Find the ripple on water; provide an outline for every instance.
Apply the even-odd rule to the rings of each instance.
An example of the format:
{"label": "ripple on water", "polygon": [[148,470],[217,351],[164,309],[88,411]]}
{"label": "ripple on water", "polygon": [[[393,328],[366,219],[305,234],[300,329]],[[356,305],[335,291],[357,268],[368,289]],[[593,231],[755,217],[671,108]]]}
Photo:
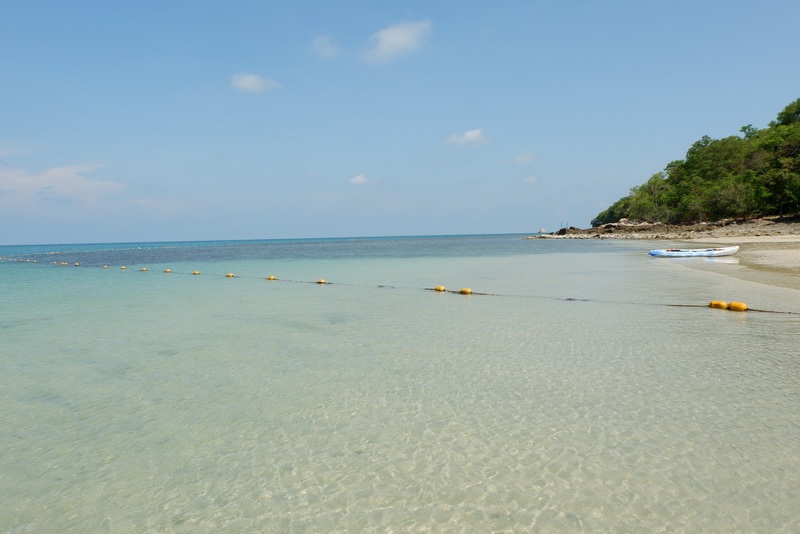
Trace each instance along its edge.
{"label": "ripple on water", "polygon": [[[0,316],[17,350],[2,358],[15,379],[4,384],[0,416],[5,438],[0,441],[1,528],[13,532],[212,532],[216,531],[315,532],[357,531],[532,532],[787,532],[800,529],[794,514],[800,470],[797,387],[800,383],[793,332],[799,324],[793,316],[724,314],[718,310],[656,306],[651,302],[692,302],[709,284],[706,273],[674,275],[658,264],[660,284],[671,289],[668,297],[643,274],[604,275],[608,288],[583,279],[568,284],[576,269],[570,262],[555,277],[535,279],[517,293],[573,295],[592,290],[593,302],[563,301],[548,297],[469,297],[410,289],[312,285],[271,286],[260,280],[199,280],[188,275],[172,285],[139,277],[129,284],[103,284],[84,300],[74,301],[70,313],[54,310],[55,296],[29,308],[20,324]],[[528,281],[517,259],[492,257],[490,262],[421,265],[416,269],[474,269],[486,284],[509,289],[508,276]],[[337,273],[378,277],[368,261]],[[708,291],[724,293],[741,287],[722,284]]]}

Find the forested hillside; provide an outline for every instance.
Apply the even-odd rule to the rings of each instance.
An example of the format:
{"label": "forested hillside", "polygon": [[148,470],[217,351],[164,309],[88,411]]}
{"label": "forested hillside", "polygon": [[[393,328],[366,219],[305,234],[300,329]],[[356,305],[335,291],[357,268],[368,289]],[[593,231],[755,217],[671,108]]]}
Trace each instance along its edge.
{"label": "forested hillside", "polygon": [[744,218],[796,214],[800,213],[800,98],[786,107],[766,129],[756,129],[751,124],[740,128],[741,135],[716,140],[705,136],[691,146],[684,160],[673,161],[643,184],[633,188],[628,196],[622,198],[592,220],[592,227],[626,218],[652,222],[683,223],[720,220],[726,218]]}

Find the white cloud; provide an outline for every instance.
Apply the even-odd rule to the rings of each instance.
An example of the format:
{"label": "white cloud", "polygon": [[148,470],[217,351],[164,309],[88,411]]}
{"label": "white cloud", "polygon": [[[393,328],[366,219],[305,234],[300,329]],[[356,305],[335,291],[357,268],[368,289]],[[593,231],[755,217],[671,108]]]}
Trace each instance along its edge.
{"label": "white cloud", "polygon": [[333,41],[332,37],[328,35],[322,35],[314,38],[310,46],[310,51],[324,59],[331,60],[338,56],[340,51],[338,46]]}
{"label": "white cloud", "polygon": [[389,26],[374,33],[370,39],[374,46],[366,54],[366,59],[376,64],[389,61],[399,56],[410,53],[422,47],[433,25],[429,19],[416,22],[399,23]]}
{"label": "white cloud", "polygon": [[116,182],[91,180],[81,175],[95,170],[97,166],[71,166],[54,168],[38,174],[28,174],[21,170],[11,169],[0,169],[0,204],[15,205],[26,204],[31,205],[42,199],[68,199],[81,201],[86,204],[96,204],[105,197],[123,189],[127,186]]}
{"label": "white cloud", "polygon": [[280,87],[280,84],[275,80],[251,73],[237,73],[232,76],[231,83],[235,88],[243,92],[258,93],[264,92],[265,90]]}
{"label": "white cloud", "polygon": [[352,185],[363,185],[368,183],[368,181],[364,174],[360,174],[350,179],[349,182]]}
{"label": "white cloud", "polygon": [[29,148],[17,144],[11,143],[13,144],[6,144],[0,147],[0,158],[12,156],[28,155],[31,152]]}
{"label": "white cloud", "polygon": [[484,136],[481,128],[476,128],[478,129],[468,130],[463,135],[454,134],[446,141],[451,144],[472,145],[476,145],[483,144],[489,141],[489,138]]}
{"label": "white cloud", "polygon": [[533,162],[535,158],[534,154],[529,151],[524,151],[515,157],[514,162],[518,164],[525,164]]}

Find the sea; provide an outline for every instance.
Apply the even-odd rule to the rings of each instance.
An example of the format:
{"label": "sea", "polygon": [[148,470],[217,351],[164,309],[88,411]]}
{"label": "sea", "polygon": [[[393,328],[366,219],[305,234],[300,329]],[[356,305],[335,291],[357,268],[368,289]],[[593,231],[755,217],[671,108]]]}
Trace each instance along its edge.
{"label": "sea", "polygon": [[[0,533],[800,533],[800,287],[797,274],[762,271],[731,258],[652,258],[647,251],[671,245],[662,241],[528,239],[515,235],[488,235],[14,246],[0,248]],[[711,300],[744,302],[751,311],[739,312],[707,307]]]}

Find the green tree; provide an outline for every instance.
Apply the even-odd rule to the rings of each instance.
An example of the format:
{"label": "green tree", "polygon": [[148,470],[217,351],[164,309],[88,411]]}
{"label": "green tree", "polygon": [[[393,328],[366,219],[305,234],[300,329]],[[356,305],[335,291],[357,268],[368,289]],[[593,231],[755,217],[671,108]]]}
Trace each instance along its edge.
{"label": "green tree", "polygon": [[752,139],[758,135],[759,130],[753,127],[751,123],[740,128],[740,132],[744,133],[744,139]]}
{"label": "green tree", "polygon": [[770,123],[770,126],[779,125],[789,125],[795,123],[800,122],[800,98],[785,107],[777,116],[776,121]]}
{"label": "green tree", "polygon": [[684,222],[713,220],[732,217],[748,217],[800,213],[800,98],[785,107],[767,129],[758,130],[751,125],[743,126],[740,130],[744,137],[732,136],[715,140],[706,135],[689,147],[684,159],[668,163],[663,171],[654,175],[644,184],[632,188],[628,196],[624,197],[602,212],[592,221],[593,225],[615,222],[622,218],[679,223]]}

